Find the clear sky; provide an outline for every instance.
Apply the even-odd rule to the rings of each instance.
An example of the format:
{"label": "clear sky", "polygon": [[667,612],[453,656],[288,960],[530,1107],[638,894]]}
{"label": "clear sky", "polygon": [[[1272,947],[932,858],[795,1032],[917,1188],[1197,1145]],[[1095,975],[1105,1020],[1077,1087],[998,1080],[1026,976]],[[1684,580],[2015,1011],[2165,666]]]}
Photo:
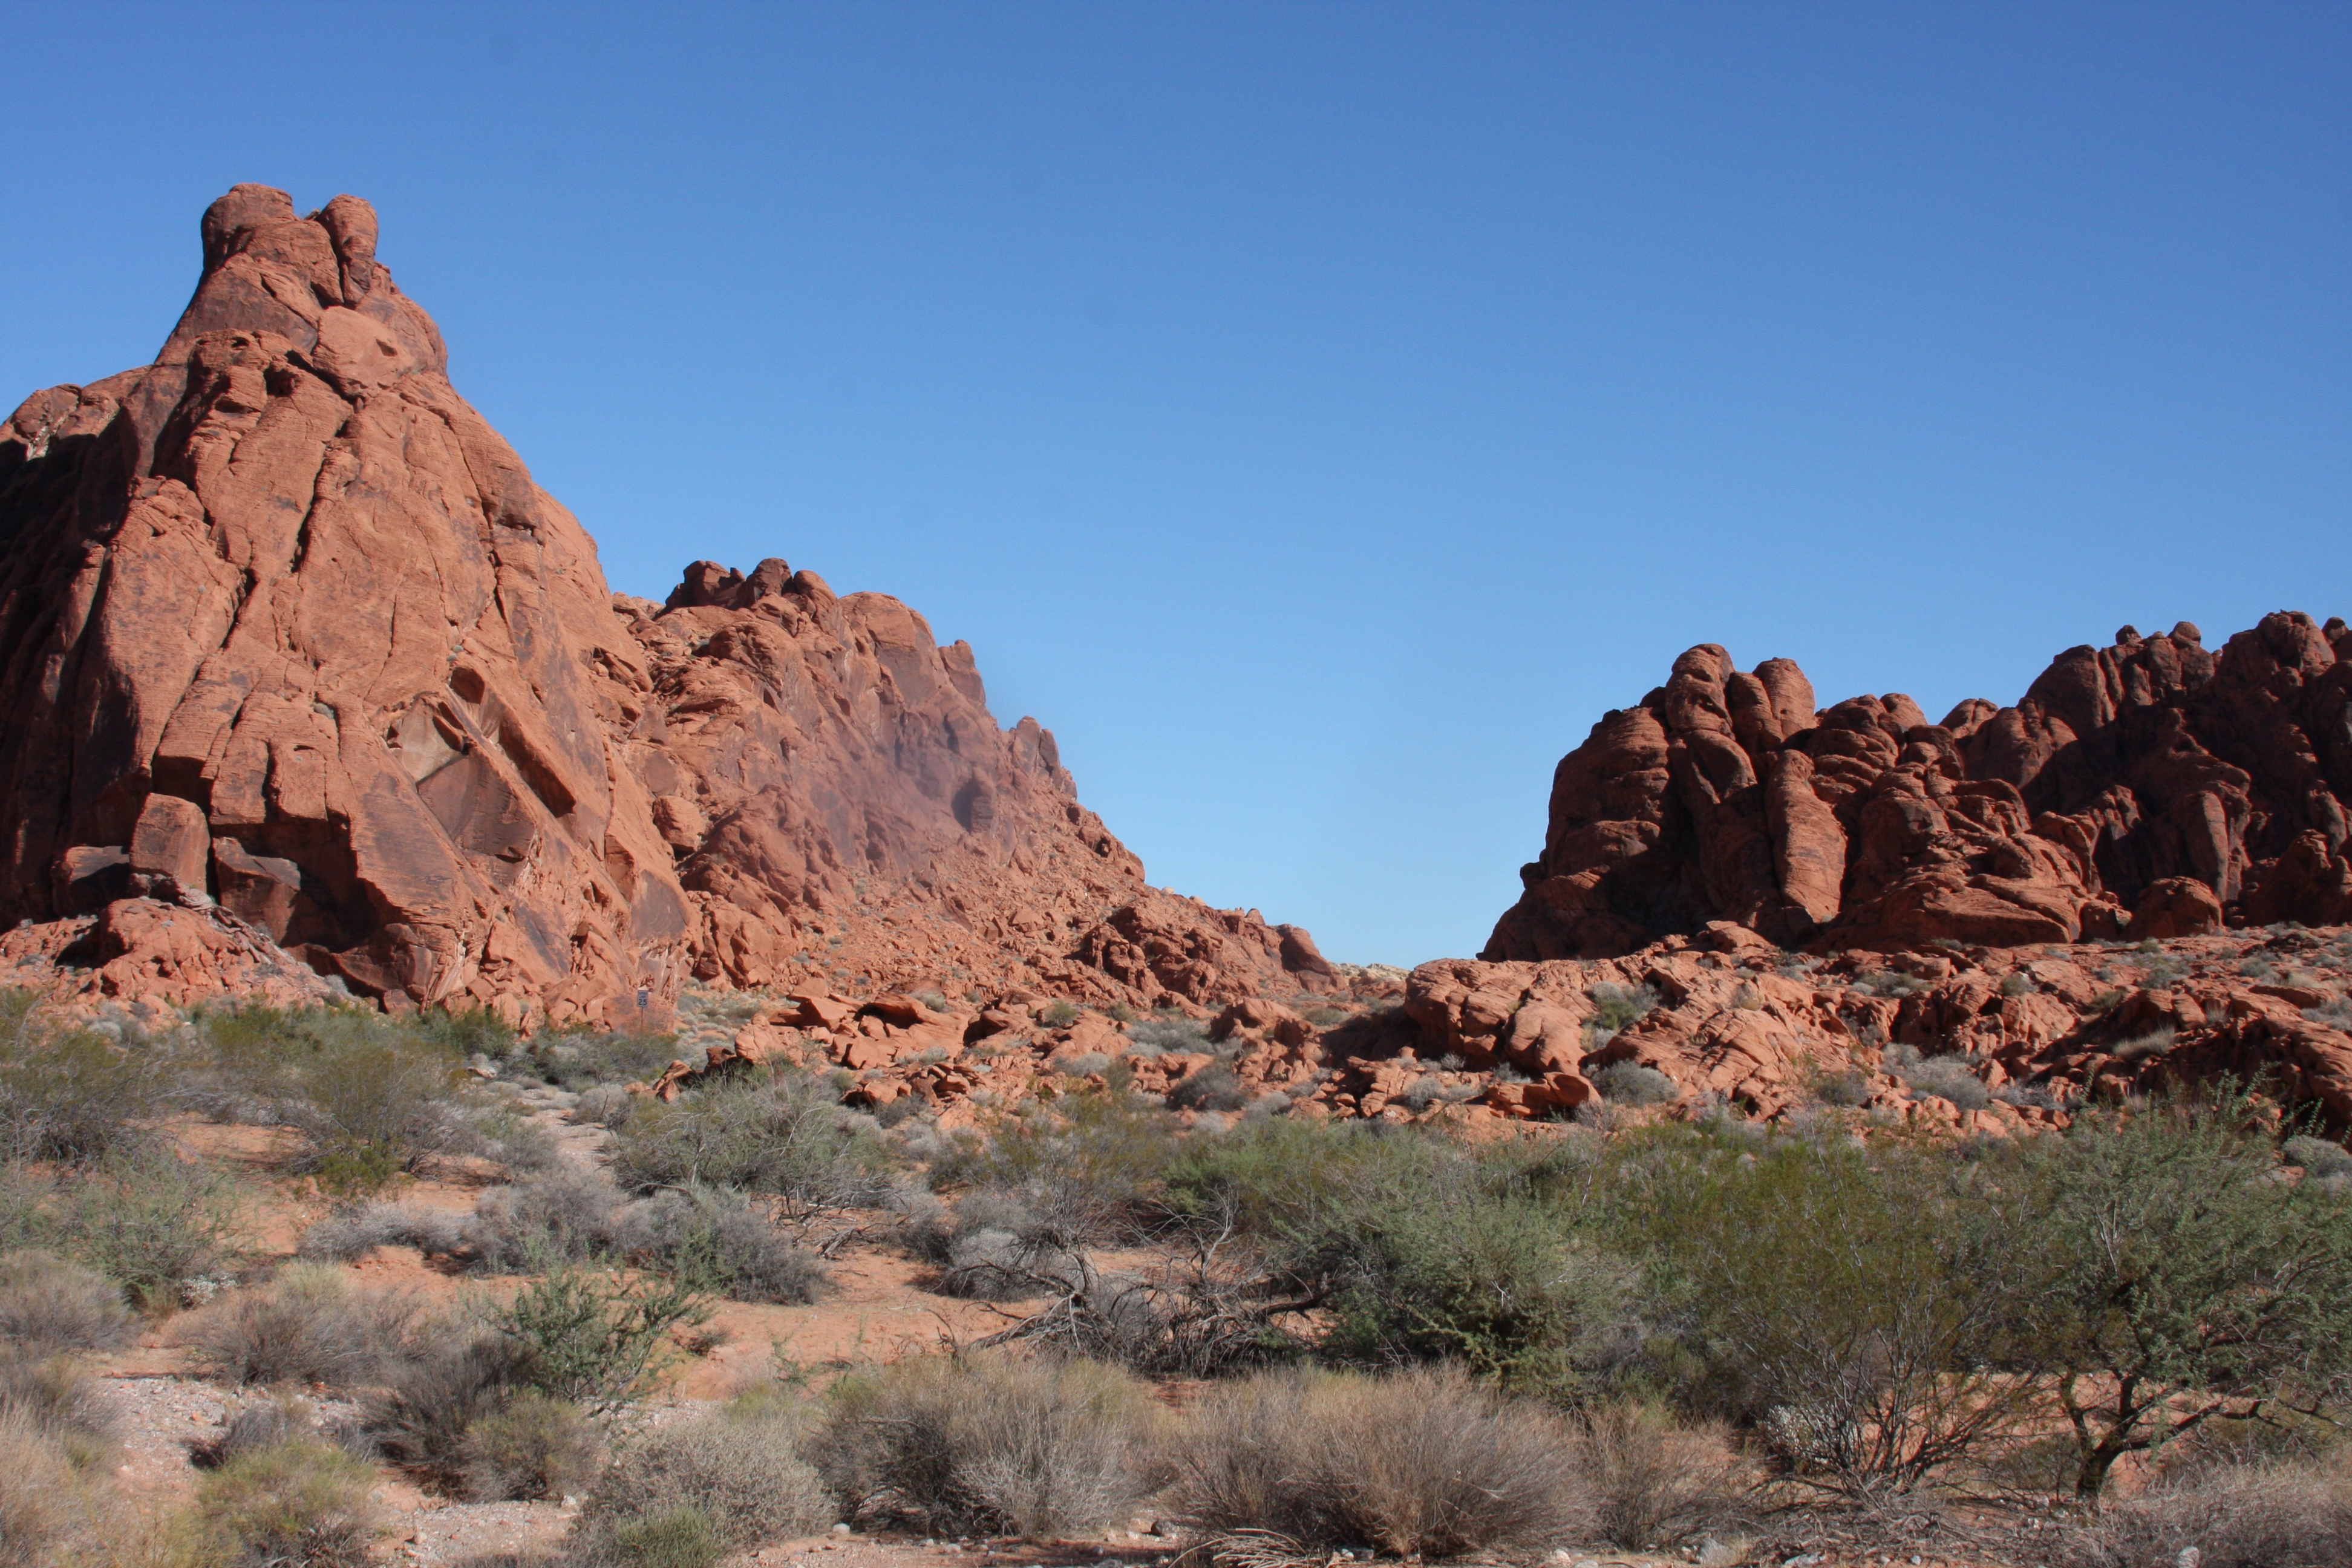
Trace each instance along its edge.
{"label": "clear sky", "polygon": [[1476,951],[1540,843],[1550,768],[1605,709],[1636,700],[1692,643],[1801,661],[1823,699],[1904,689],[1935,715],[1970,694],[2011,701],[2057,650],[2189,617],[2217,641],[2274,608],[2352,612],[2352,5],[1579,4],[607,5],[60,5],[5,0],[7,186],[0,214],[0,401],[152,357],[195,279],[201,208],[236,180],[280,184],[305,211],[346,190],[376,204],[384,260],[449,338],[455,380],[597,537],[614,586],[658,597],[689,560],[782,556],[847,590],[891,592],[977,649],[1000,722],[1031,712],[1056,731],[1084,795],[1166,886],[1308,925],[1335,958],[1404,963]]}

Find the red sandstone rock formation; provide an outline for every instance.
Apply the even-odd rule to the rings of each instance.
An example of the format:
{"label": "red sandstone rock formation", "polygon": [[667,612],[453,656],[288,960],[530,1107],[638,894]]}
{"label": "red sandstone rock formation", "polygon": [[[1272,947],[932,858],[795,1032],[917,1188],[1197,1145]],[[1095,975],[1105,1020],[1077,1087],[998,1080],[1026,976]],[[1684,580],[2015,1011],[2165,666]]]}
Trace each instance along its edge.
{"label": "red sandstone rock formation", "polygon": [[609,595],[590,538],[449,384],[440,334],[375,258],[376,216],[349,195],[303,217],[282,191],[240,184],[205,213],[202,281],[154,364],[34,395],[0,429],[0,689],[14,742],[0,762],[0,918],[75,924],[40,952],[106,953],[98,975],[183,1000],[283,965],[246,952],[247,938],[386,1004],[494,1005],[510,1016],[597,1021],[661,1011],[689,972],[745,985],[817,976],[851,987],[1013,977],[1109,998],[1209,1006],[1287,976],[1329,974],[1304,934],[1149,889],[1138,863],[1077,801],[1048,734],[1031,721],[1000,732],[966,646],[939,649],[919,616],[879,595],[836,599],[819,579],[768,562],[746,579],[699,563],[667,607]]}
{"label": "red sandstone rock formation", "polygon": [[2107,650],[2079,647],[2060,656],[2014,709],[1971,699],[1932,725],[1906,696],[1855,697],[1820,712],[1801,671],[1780,658],[1744,674],[1714,645],[1691,649],[1639,707],[1609,713],[1557,770],[1543,855],[1522,870],[1525,894],[1500,920],[1482,956],[1501,962],[1610,956],[1727,920],[1785,946],[1904,948],[1942,939],[2000,946],[2116,934],[2174,936],[2219,930],[2227,919],[2322,924],[2352,921],[2352,630],[2283,611],[2210,654],[2194,626],[2145,639],[2126,626]]}

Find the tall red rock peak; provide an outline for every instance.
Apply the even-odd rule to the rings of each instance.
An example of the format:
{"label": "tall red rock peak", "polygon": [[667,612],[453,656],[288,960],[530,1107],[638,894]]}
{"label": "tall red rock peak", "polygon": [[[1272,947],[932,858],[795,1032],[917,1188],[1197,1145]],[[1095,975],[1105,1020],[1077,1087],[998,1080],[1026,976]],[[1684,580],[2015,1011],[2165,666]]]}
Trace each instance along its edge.
{"label": "tall red rock peak", "polygon": [[302,216],[283,191],[239,184],[205,212],[201,281],[153,364],[33,395],[0,428],[0,686],[16,742],[0,760],[0,910],[11,922],[98,920],[99,956],[157,924],[131,905],[179,904],[389,1004],[495,1005],[512,1015],[597,1020],[667,1001],[689,974],[748,984],[823,978],[870,985],[986,976],[1144,1000],[1213,1001],[1329,973],[1305,934],[1149,889],[1139,864],[1079,802],[1045,730],[995,726],[969,647],[939,647],[919,615],[878,594],[838,597],[815,575],[768,561],[746,576],[698,563],[665,606],[609,593],[589,535],[449,383],[441,334],[378,258],[375,212],[348,195]]}

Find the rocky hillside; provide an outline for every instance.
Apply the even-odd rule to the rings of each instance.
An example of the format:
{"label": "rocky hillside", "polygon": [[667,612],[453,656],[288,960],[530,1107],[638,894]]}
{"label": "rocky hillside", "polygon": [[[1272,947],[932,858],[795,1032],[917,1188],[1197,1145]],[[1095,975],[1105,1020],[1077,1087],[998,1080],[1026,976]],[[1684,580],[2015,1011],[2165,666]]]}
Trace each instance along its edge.
{"label": "rocky hillside", "polygon": [[1787,948],[1904,950],[1943,941],[1994,946],[2212,932],[2230,925],[2352,921],[2352,863],[2345,855],[2352,787],[2352,629],[2283,611],[2210,652],[2191,624],[2147,638],[2126,626],[2107,649],[2080,647],[2061,655],[2013,708],[1971,699],[1932,724],[1906,695],[1857,696],[1816,712],[1813,689],[1793,661],[1772,658],[1744,673],[1715,645],[1690,649],[1638,706],[1609,712],[1556,770],[1543,853],[1521,870],[1525,893],[1500,919],[1481,957],[1500,962],[1615,956],[1727,921]]}
{"label": "rocky hillside", "polygon": [[0,685],[14,742],[0,762],[0,908],[16,956],[72,966],[98,992],[180,1001],[225,991],[296,1001],[330,986],[399,1005],[490,1005],[511,1016],[598,1023],[665,1013],[686,977],[856,987],[1022,981],[1108,1000],[1205,1006],[1328,971],[1304,933],[1150,889],[1137,860],[1082,805],[1043,728],[997,728],[968,647],[938,647],[921,616],[877,594],[838,598],[815,576],[767,562],[746,579],[701,563],[666,606],[609,594],[590,536],[450,384],[441,335],[376,258],[376,215],[350,195],[304,217],[283,191],[239,184],[204,214],[202,280],[152,365],[34,395],[0,428]]}

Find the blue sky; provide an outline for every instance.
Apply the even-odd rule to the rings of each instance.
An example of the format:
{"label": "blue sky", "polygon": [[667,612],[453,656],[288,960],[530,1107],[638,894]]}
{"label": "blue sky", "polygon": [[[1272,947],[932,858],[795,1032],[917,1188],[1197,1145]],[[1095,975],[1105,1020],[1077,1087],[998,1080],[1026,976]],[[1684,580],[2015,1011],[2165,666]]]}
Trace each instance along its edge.
{"label": "blue sky", "polygon": [[283,185],[305,210],[347,190],[379,207],[383,258],[451,341],[454,379],[596,536],[615,587],[659,596],[689,559],[782,556],[845,590],[892,592],[975,647],[1001,722],[1032,712],[1056,731],[1084,795],[1166,886],[1308,925],[1336,958],[1403,963],[1475,951],[1540,843],[1550,768],[1605,709],[1636,700],[1692,643],[1801,661],[1823,698],[1905,689],[1935,714],[1970,694],[2011,700],[2058,649],[2189,617],[2217,640],[2276,607],[2352,612],[2352,5],[1118,4],[1,7],[14,69],[0,113],[13,163],[0,235],[0,399],[150,358],[194,281],[200,209],[238,179]]}

